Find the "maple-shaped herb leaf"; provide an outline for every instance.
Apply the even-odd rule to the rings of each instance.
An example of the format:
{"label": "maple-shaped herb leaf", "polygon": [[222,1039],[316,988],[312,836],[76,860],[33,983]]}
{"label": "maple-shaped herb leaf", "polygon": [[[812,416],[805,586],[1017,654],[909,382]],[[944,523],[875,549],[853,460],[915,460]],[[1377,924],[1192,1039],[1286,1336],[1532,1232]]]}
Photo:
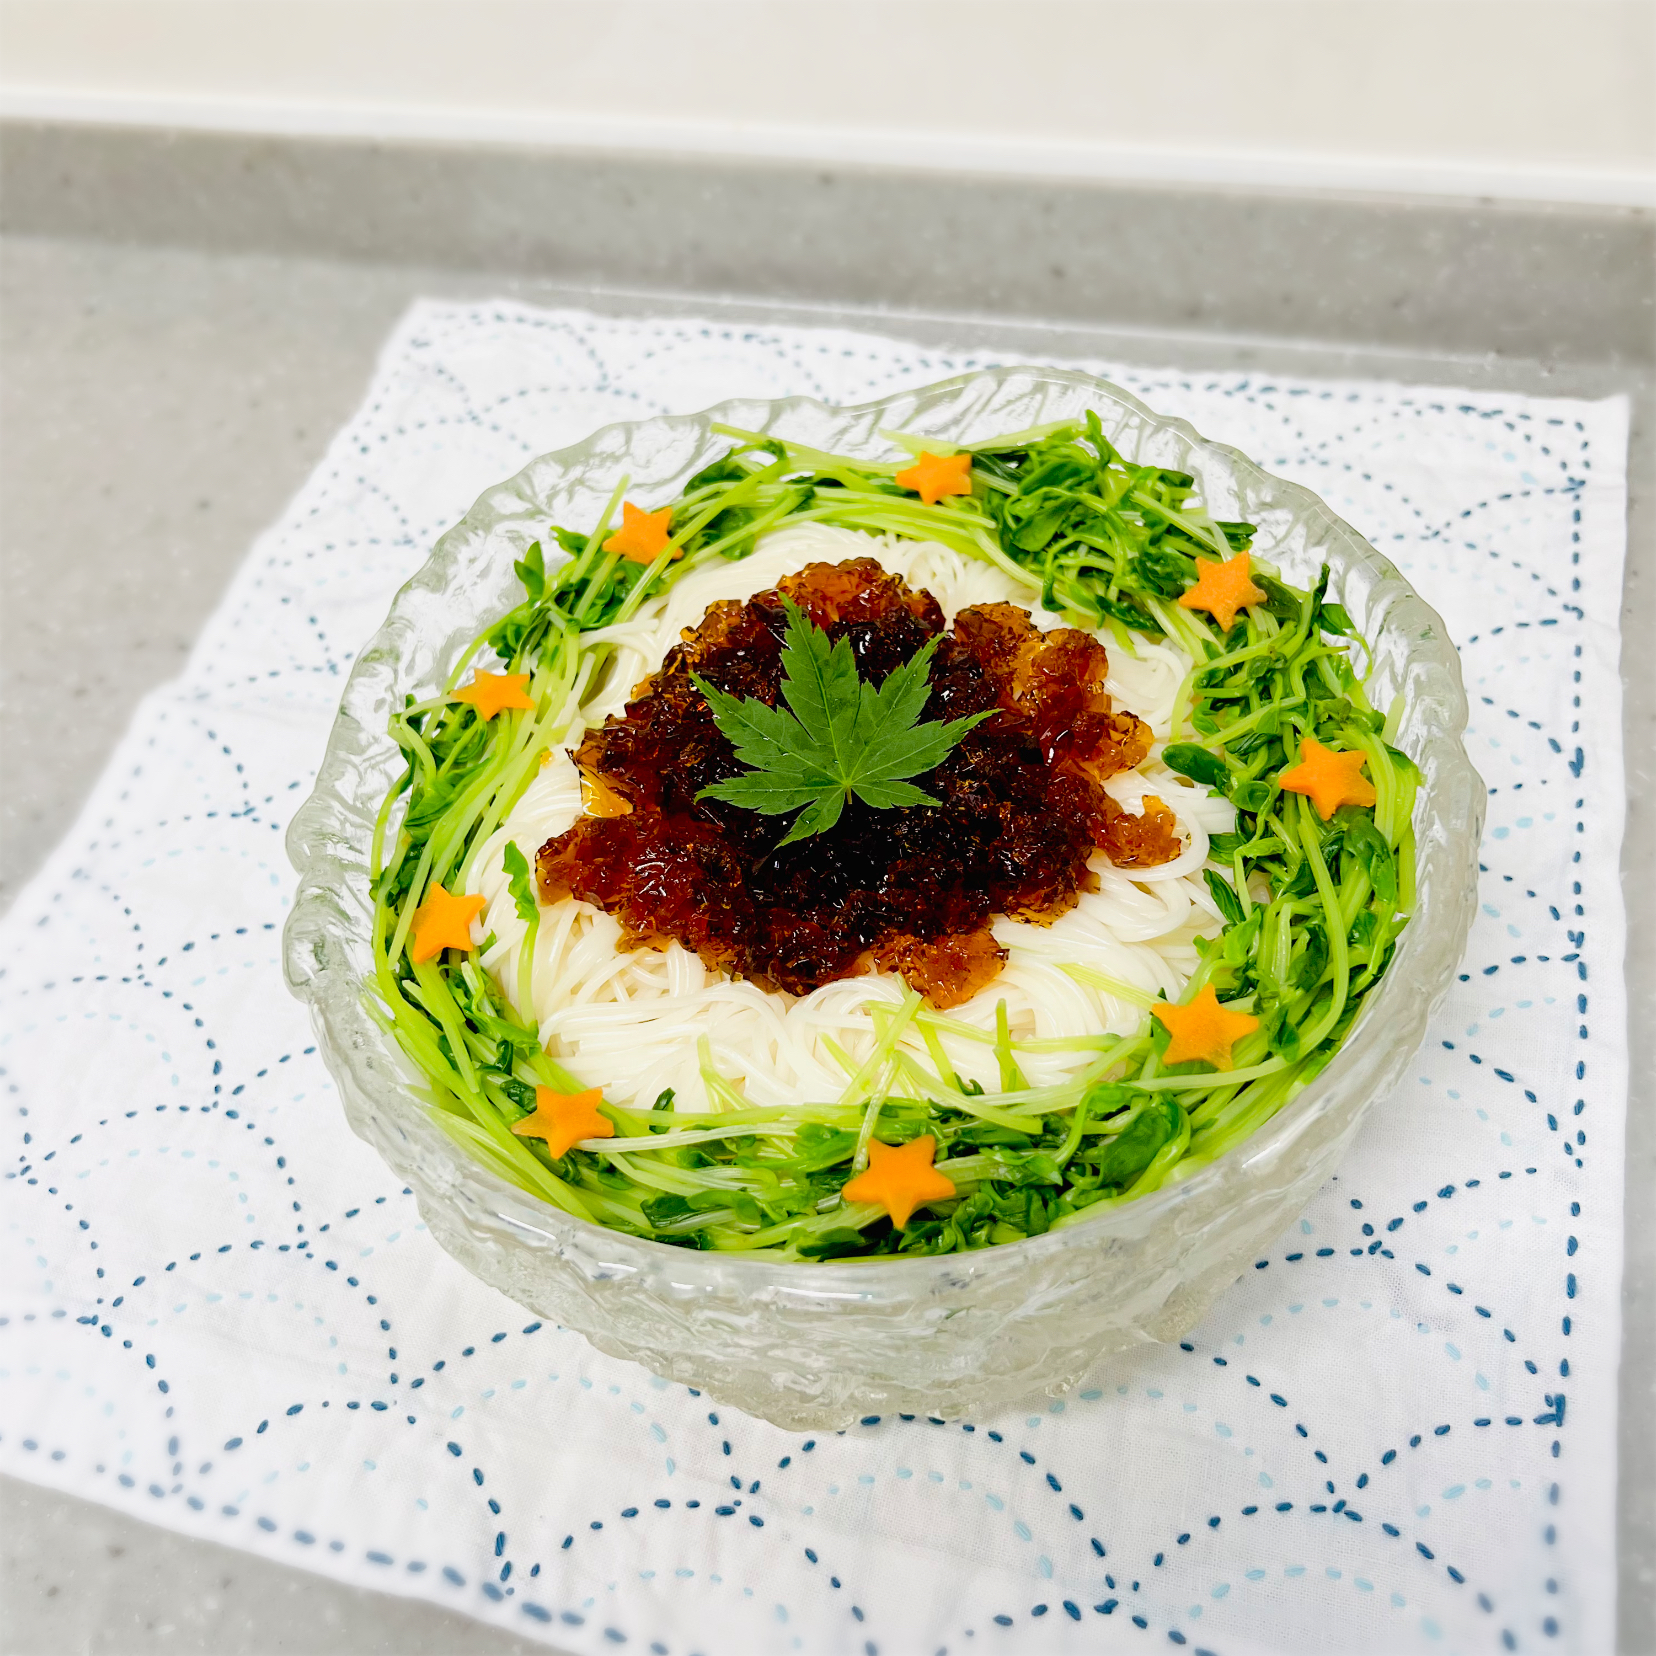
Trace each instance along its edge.
{"label": "maple-shaped herb leaf", "polygon": [[989,711],[949,722],[918,722],[930,694],[928,671],[937,640],[931,638],[910,660],[893,670],[878,688],[859,678],[848,640],[833,643],[790,599],[784,599],[787,622],[782,658],[784,707],[727,694],[696,675],[692,679],[708,702],[718,728],[730,740],[749,773],[710,786],[698,794],[768,815],[801,812],[781,846],[831,830],[852,794],[875,809],[936,805],[940,802],[905,779],[933,770]]}

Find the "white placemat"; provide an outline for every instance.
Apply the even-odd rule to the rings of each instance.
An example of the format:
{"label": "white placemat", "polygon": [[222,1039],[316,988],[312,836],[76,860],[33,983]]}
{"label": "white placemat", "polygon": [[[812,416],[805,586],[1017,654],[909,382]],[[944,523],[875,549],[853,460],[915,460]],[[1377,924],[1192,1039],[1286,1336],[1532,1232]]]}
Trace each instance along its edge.
{"label": "white placemat", "polygon": [[350,661],[437,536],[485,486],[603,422],[748,395],[860,400],[980,362],[875,336],[419,303],[389,339],[365,405],[240,573],[181,677],[146,700],[76,828],[0,929],[5,1175],[0,1468],[170,1526],[358,1583],[429,1598],[578,1651],[649,1650],[655,1656],[1140,1649],[1182,1645],[1214,1651],[1605,1650],[1613,1644],[1615,1419],[1626,1056],[1618,857],[1623,809],[1617,619],[1624,541],[1626,404],[1091,367],[1316,490],[1402,566],[1460,637],[1473,709],[1470,748],[1490,785],[1483,907],[1460,982],[1407,1084],[1373,1116],[1340,1175],[1186,1342],[1120,1363],[1065,1400],[996,1420],[869,1419],[844,1434],[788,1434],[606,1357],[473,1282],[429,1240],[407,1193],[350,1133],[277,960],[291,882],[281,830],[310,785]]}

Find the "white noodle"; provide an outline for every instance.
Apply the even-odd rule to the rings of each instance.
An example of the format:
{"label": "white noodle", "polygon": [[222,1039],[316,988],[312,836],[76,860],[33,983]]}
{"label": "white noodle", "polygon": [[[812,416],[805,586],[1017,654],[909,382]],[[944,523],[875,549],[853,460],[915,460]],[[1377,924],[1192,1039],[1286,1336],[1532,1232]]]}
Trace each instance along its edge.
{"label": "white noodle", "polygon": [[[897,1012],[906,992],[900,977],[879,972],[829,983],[801,998],[732,980],[680,946],[623,951],[619,923],[589,903],[567,899],[540,908],[530,978],[532,1008],[544,1046],[566,1069],[616,1103],[646,1108],[669,1086],[681,1111],[717,1109],[704,1082],[698,1042],[705,1037],[715,1070],[754,1106],[834,1101],[880,1040],[875,1011]],[[1210,834],[1234,828],[1234,808],[1163,766],[1158,757],[1190,658],[1172,644],[1099,635],[1109,654],[1108,692],[1151,725],[1157,742],[1145,764],[1104,784],[1129,812],[1155,794],[1174,812],[1186,849],[1170,864],[1126,873],[1093,855],[1099,887],[1048,927],[997,918],[992,932],[1009,954],[1004,969],[983,992],[945,1014],[949,1022],[982,1032],[979,1041],[951,1031],[936,1035],[958,1077],[998,1092],[1001,1072],[993,1046],[997,1004],[1004,999],[1013,1039],[1051,1041],[1129,1034],[1144,1020],[1143,1001],[1089,985],[1095,973],[1142,997],[1177,996],[1198,960],[1193,938],[1219,931],[1219,913],[1200,875]],[[946,617],[972,604],[1009,601],[1029,610],[1042,628],[1063,624],[1004,572],[938,545],[807,523],[775,531],[748,559],[695,570],[629,622],[584,635],[586,644],[610,643],[616,652],[564,738],[569,749],[624,702],[716,600],[745,600],[811,563],[866,556],[935,596]],[[527,932],[510,895],[502,857],[512,841],[531,863],[541,844],[571,827],[582,810],[579,776],[567,751],[555,751],[474,862],[469,890],[486,898],[481,931],[496,938],[483,961],[516,1006],[519,954]],[[1018,1051],[1018,1066],[1031,1086],[1059,1085],[1087,1067],[1096,1051]],[[911,1023],[896,1049],[932,1069],[923,1034]]]}

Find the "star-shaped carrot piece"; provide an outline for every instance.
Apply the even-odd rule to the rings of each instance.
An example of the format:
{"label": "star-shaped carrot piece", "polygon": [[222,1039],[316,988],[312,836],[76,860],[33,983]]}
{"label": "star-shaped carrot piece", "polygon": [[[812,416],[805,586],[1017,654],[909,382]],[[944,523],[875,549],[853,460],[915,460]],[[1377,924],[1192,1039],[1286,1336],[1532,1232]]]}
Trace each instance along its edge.
{"label": "star-shaped carrot piece", "polygon": [[1301,743],[1300,762],[1280,775],[1279,784],[1282,789],[1310,797],[1322,819],[1326,822],[1338,807],[1345,805],[1373,807],[1378,799],[1374,785],[1360,773],[1367,764],[1367,755],[1359,751],[1338,752],[1328,749],[1307,735]]}
{"label": "star-shaped carrot piece", "polygon": [[1168,1065],[1198,1060],[1207,1062],[1220,1071],[1232,1069],[1232,1048],[1237,1041],[1260,1027],[1260,1019],[1249,1014],[1233,1011],[1219,1004],[1214,987],[1204,985],[1190,1003],[1182,1005],[1158,1002],[1151,1008],[1153,1015],[1168,1029],[1171,1038],[1162,1059]]}
{"label": "star-shaped carrot piece", "polygon": [[490,721],[505,709],[533,710],[535,703],[527,692],[529,674],[498,674],[478,669],[469,683],[454,692],[455,699],[470,703],[481,720]]}
{"label": "star-shaped carrot piece", "polygon": [[414,916],[410,954],[414,963],[422,963],[435,958],[449,947],[468,952],[475,947],[471,934],[471,922],[486,904],[483,896],[458,896],[451,894],[439,883],[434,882]]}
{"label": "star-shaped carrot piece", "polygon": [[[653,513],[644,511],[629,502],[623,504],[623,525],[603,543],[605,551],[618,553],[629,561],[641,564],[650,564],[666,549],[670,536],[671,507],[665,507]],[[682,549],[675,549],[674,558],[680,556]]]}
{"label": "star-shaped carrot piece", "polygon": [[599,1112],[597,1106],[602,1098],[602,1090],[598,1088],[567,1096],[544,1086],[536,1086],[536,1111],[511,1126],[511,1131],[518,1136],[544,1139],[553,1158],[563,1157],[574,1144],[584,1139],[613,1137],[615,1130],[613,1122]]}
{"label": "star-shaped carrot piece", "polygon": [[970,453],[941,456],[924,451],[913,466],[897,473],[895,479],[899,486],[917,492],[925,504],[934,505],[945,496],[970,495],[972,458]]}
{"label": "star-shaped carrot piece", "polygon": [[933,1166],[936,1148],[936,1139],[927,1134],[897,1147],[872,1139],[869,1144],[869,1168],[846,1183],[841,1192],[845,1201],[877,1203],[884,1207],[896,1228],[903,1230],[916,1207],[956,1195],[956,1185]]}
{"label": "star-shaped carrot piece", "polygon": [[1266,599],[1267,594],[1251,580],[1251,558],[1249,552],[1244,551],[1223,562],[1197,559],[1198,581],[1177,600],[1179,606],[1194,610],[1205,610],[1212,614],[1222,632],[1229,632],[1238,610]]}

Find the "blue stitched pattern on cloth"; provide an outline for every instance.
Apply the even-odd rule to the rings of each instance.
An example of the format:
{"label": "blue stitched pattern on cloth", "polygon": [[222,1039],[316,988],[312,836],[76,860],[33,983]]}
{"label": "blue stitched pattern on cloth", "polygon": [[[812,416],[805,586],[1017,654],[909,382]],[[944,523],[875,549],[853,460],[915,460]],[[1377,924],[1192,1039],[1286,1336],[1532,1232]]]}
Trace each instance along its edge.
{"label": "blue stitched pattern on cloth", "polygon": [[599,1354],[472,1281],[427,1238],[409,1194],[347,1129],[301,1013],[279,981],[279,934],[292,886],[280,833],[311,782],[352,656],[436,538],[487,485],[609,420],[799,392],[851,402],[979,366],[979,359],[864,335],[421,302],[391,335],[364,407],[237,577],[181,678],[147,699],[75,829],[4,923],[0,993],[6,1175],[0,1342],[0,1469],[340,1579],[429,1598],[569,1649],[704,1653],[1138,1649],[1143,1641],[1230,1652],[1350,1650],[1607,1650],[1614,1630],[1614,1461],[1626,1057],[1618,862],[1623,802],[1617,626],[1625,523],[1626,406],[1415,388],[1093,368],[1319,493],[1402,567],[1460,638],[1473,711],[1469,749],[1490,786],[1482,908],[1460,979],[1409,1081],[1371,1117],[1338,1176],[1183,1345],[1148,1350],[1036,1413],[967,1422],[871,1416],[844,1433],[788,1434]]}

